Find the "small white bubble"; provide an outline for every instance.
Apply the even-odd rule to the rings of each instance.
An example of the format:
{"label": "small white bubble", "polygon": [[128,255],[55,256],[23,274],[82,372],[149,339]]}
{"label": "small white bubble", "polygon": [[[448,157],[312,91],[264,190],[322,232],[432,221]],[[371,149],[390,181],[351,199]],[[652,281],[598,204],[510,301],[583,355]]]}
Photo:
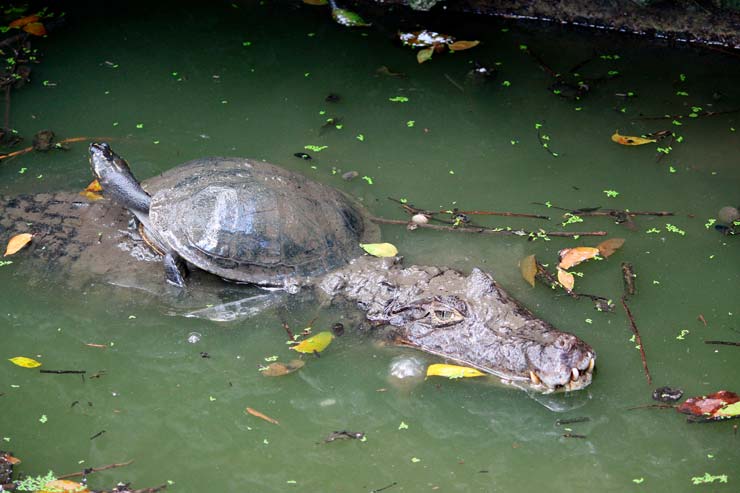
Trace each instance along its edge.
{"label": "small white bubble", "polygon": [[202,337],[201,333],[196,332],[192,332],[190,333],[189,333],[187,338],[187,342],[193,344],[199,343]]}

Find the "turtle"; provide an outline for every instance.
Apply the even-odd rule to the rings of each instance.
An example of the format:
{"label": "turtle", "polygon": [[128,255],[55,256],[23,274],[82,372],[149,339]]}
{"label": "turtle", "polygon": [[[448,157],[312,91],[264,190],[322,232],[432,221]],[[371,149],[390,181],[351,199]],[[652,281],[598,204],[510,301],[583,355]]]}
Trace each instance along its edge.
{"label": "turtle", "polygon": [[172,168],[159,176],[154,187],[146,191],[135,177],[128,163],[103,142],[94,142],[89,147],[91,168],[103,191],[103,195],[130,211],[139,223],[139,231],[151,247],[162,256],[166,282],[183,289],[189,265],[214,274],[225,280],[296,292],[313,278],[342,266],[363,253],[359,244],[376,241],[378,229],[365,209],[345,193],[273,164],[244,158],[228,157],[213,157],[196,159]]}

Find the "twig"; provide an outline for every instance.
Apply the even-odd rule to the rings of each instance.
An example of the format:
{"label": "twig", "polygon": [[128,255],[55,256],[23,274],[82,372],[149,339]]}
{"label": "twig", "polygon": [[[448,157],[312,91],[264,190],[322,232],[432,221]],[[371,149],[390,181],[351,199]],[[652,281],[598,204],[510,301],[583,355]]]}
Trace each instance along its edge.
{"label": "twig", "polygon": [[675,406],[674,405],[666,404],[649,404],[647,405],[636,406],[628,408],[627,409],[628,411],[641,409],[656,408],[662,409],[665,408],[675,408]]}
{"label": "twig", "polygon": [[635,339],[638,345],[641,357],[642,363],[646,376],[648,385],[652,385],[652,378],[648,368],[644,349],[638,329],[636,325],[632,314],[627,304],[626,299],[626,295],[623,295],[621,298],[622,305],[626,312],[630,323],[630,328],[635,336]]}
{"label": "twig", "polygon": [[[656,158],[656,163],[658,163],[667,155],[666,152],[658,152]],[[669,148],[672,146],[676,139],[675,134],[672,133],[670,137],[670,141],[668,143],[666,147]],[[662,149],[664,148],[660,148],[658,149]]]}
{"label": "twig", "polygon": [[636,292],[635,281],[636,276],[634,272],[632,264],[624,261],[621,265],[621,268],[623,276],[624,289],[625,295],[633,296]]}
{"label": "twig", "polygon": [[[104,141],[116,140],[115,138],[107,137],[99,137],[95,138],[89,137],[74,137],[72,138],[64,139],[60,141],[54,145],[58,145],[72,143],[91,140],[106,140]],[[20,155],[25,154],[34,150],[33,146],[30,146],[23,149],[6,154],[0,156],[0,160],[6,159]]]}
{"label": "twig", "polygon": [[95,468],[90,468],[83,471],[68,474],[60,476],[56,479],[64,479],[81,476],[85,476],[91,473],[115,468],[124,467],[129,465],[135,461],[131,460],[123,463],[115,463]]}
{"label": "twig", "polygon": [[452,77],[445,73],[444,76],[447,80],[462,92],[464,93],[465,92],[463,87],[452,78]]}
{"label": "twig", "polygon": [[586,422],[590,421],[590,417],[576,417],[574,418],[560,419],[556,421],[556,425],[565,425]]}
{"label": "twig", "polygon": [[564,438],[569,438],[586,439],[587,437],[586,435],[571,433],[566,433],[561,436]]}
{"label": "twig", "polygon": [[[480,227],[458,227],[444,226],[429,224],[418,224],[418,228],[425,228],[440,231],[486,234],[494,234],[530,237],[530,235],[535,236],[539,233],[521,230]],[[562,231],[544,232],[538,234],[555,237],[595,236],[606,236],[608,232],[602,231],[578,232],[566,232]],[[375,217],[370,217],[371,221],[380,224],[408,225],[408,221],[404,220],[398,220]]]}
{"label": "twig", "polygon": [[595,302],[595,306],[598,310],[606,312],[612,312],[614,309],[614,305],[605,297],[572,291],[567,290],[557,279],[555,275],[545,268],[539,261],[535,260],[537,270],[536,277],[545,282],[549,287],[559,287],[563,289],[567,295],[575,299],[582,297],[588,298]]}
{"label": "twig", "polygon": [[539,130],[537,132],[538,139],[542,147],[553,157],[557,157],[560,155],[549,148],[549,142],[545,142]]}
{"label": "twig", "polygon": [[87,370],[47,370],[43,369],[38,371],[41,373],[52,374],[85,374]]}
{"label": "twig", "polygon": [[10,106],[11,108],[10,101],[10,85],[5,86],[5,107],[4,124],[4,128],[8,130],[10,129]]}
{"label": "twig", "polygon": [[370,490],[370,493],[378,493],[382,491],[386,490],[398,484],[396,481],[393,482],[383,487],[376,489]]}
{"label": "twig", "polygon": [[739,346],[740,346],[740,342],[725,341],[713,340],[706,340],[705,339],[704,344],[717,345]]}
{"label": "twig", "polygon": [[421,214],[431,215],[438,214],[454,214],[477,215],[489,215],[513,217],[519,217],[543,219],[550,220],[549,216],[534,214],[508,212],[471,210],[473,211],[462,211],[455,209],[451,210],[447,209],[433,210],[427,210],[415,207],[405,203],[398,199],[391,197],[386,197],[390,200],[400,204],[411,215],[422,213]]}
{"label": "twig", "polygon": [[571,209],[538,202],[532,202],[533,204],[546,206],[552,208],[565,211],[578,216],[615,216],[619,215],[638,216],[648,215],[653,216],[672,216],[676,213],[668,211],[636,211],[626,210],[597,208]]}

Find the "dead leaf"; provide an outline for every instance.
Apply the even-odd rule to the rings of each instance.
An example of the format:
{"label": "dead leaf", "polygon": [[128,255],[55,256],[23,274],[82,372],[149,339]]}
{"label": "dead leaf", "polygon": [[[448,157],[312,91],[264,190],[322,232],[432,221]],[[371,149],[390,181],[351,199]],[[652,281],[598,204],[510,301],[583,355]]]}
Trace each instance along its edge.
{"label": "dead leaf", "polygon": [[574,276],[570,273],[558,267],[557,269],[558,275],[558,280],[563,287],[569,292],[573,291],[574,283]]}
{"label": "dead leaf", "polygon": [[624,244],[625,239],[621,238],[615,238],[606,240],[598,245],[597,246],[599,253],[602,257],[606,258],[610,256]]}
{"label": "dead leaf", "polygon": [[50,481],[45,484],[42,489],[37,492],[38,493],[89,493],[89,489],[85,485],[69,480],[58,479],[56,480]]}
{"label": "dead leaf", "polygon": [[740,417],[740,397],[736,393],[724,390],[719,391],[708,395],[690,398],[675,408],[680,412],[691,415],[692,419],[700,421],[710,421]]}
{"label": "dead leaf", "polygon": [[100,194],[93,192],[85,191],[81,191],[79,194],[91,201],[94,201],[103,199],[104,197]]}
{"label": "dead leaf", "polygon": [[478,45],[481,41],[468,41],[460,40],[453,43],[449,45],[449,49],[453,51],[461,51],[469,49],[474,47]]}
{"label": "dead leaf", "polygon": [[435,49],[434,46],[422,49],[417,52],[417,60],[419,64],[423,63],[427,61],[431,60],[433,54]]}
{"label": "dead leaf", "polygon": [[378,243],[364,244],[360,243],[360,247],[366,252],[371,255],[377,257],[394,257],[398,254],[398,250],[393,244],[387,243]]}
{"label": "dead leaf", "polygon": [[294,359],[288,363],[274,362],[267,366],[268,367],[260,372],[264,375],[270,377],[283,376],[292,373],[305,366],[305,361],[298,359]]}
{"label": "dead leaf", "polygon": [[4,256],[12,255],[16,253],[27,245],[32,239],[33,235],[29,233],[22,233],[12,237],[8,242]]}
{"label": "dead leaf", "polygon": [[94,192],[101,192],[104,190],[97,179],[94,179],[85,189],[85,191]]}
{"label": "dead leaf", "polygon": [[485,376],[486,374],[474,368],[462,366],[446,364],[431,364],[427,369],[426,376],[440,376],[447,377],[451,379],[464,378],[470,378],[482,376]]}
{"label": "dead leaf", "polygon": [[322,352],[331,343],[334,338],[333,332],[323,331],[313,336],[303,340],[299,343],[289,348],[301,353],[306,353],[310,354]]}
{"label": "dead leaf", "polygon": [[652,139],[635,136],[628,136],[620,135],[617,130],[610,139],[614,142],[623,145],[632,146],[636,146],[656,142],[656,139]]}
{"label": "dead leaf", "polygon": [[530,255],[520,260],[520,268],[523,279],[527,282],[533,287],[535,286],[535,277],[537,272],[537,268],[535,255]]}
{"label": "dead leaf", "polygon": [[17,19],[11,22],[7,27],[15,28],[19,28],[31,23],[37,22],[41,19],[36,15],[32,15]]}
{"label": "dead leaf", "polygon": [[0,460],[3,460],[8,463],[12,465],[16,465],[22,462],[21,460],[7,453],[4,453],[0,454]]}
{"label": "dead leaf", "polygon": [[245,411],[251,415],[271,423],[274,424],[278,425],[279,423],[278,421],[250,407],[247,407]]}
{"label": "dead leaf", "polygon": [[568,269],[584,261],[595,257],[600,252],[598,248],[590,247],[575,247],[564,249],[559,251],[559,261],[558,268],[563,269]]}
{"label": "dead leaf", "polygon": [[24,31],[37,36],[43,36],[47,34],[47,32],[44,26],[41,22],[33,22],[25,25],[22,28]]}
{"label": "dead leaf", "polygon": [[12,363],[18,366],[26,368],[36,368],[43,365],[41,363],[33,359],[26,357],[22,356],[18,356],[9,359]]}

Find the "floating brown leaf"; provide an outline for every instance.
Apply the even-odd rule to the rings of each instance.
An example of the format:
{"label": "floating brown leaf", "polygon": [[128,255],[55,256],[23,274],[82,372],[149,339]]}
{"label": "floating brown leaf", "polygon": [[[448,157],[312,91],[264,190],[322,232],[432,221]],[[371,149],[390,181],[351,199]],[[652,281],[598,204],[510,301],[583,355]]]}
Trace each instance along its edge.
{"label": "floating brown leaf", "polygon": [[273,377],[286,375],[296,371],[301,368],[305,365],[305,361],[298,359],[294,359],[288,363],[274,362],[269,365],[261,372],[263,375]]}
{"label": "floating brown leaf", "polygon": [[0,460],[2,460],[12,465],[14,465],[18,464],[22,462],[21,460],[7,453],[4,453],[0,454]]}
{"label": "floating brown leaf", "polygon": [[621,238],[615,238],[606,240],[598,245],[597,246],[599,252],[602,257],[606,258],[610,256],[624,244],[625,239]]}
{"label": "floating brown leaf", "polygon": [[569,292],[573,290],[574,284],[574,276],[570,273],[558,267],[557,269],[558,275],[558,280],[563,287]]}
{"label": "floating brown leaf", "polygon": [[520,260],[520,268],[523,279],[526,281],[533,287],[535,286],[535,276],[537,272],[537,268],[535,255],[529,255]]}
{"label": "floating brown leaf", "polygon": [[280,423],[279,422],[273,418],[270,417],[250,407],[246,407],[246,412],[256,417],[276,425]]}
{"label": "floating brown leaf", "polygon": [[19,28],[31,23],[37,22],[41,19],[36,15],[32,15],[17,19],[11,22],[8,26],[12,28]]}
{"label": "floating brown leaf", "polygon": [[41,22],[33,22],[25,25],[22,28],[24,31],[37,36],[43,36],[47,34],[47,32],[44,26]]}
{"label": "floating brown leaf", "polygon": [[676,408],[678,412],[691,415],[693,419],[701,421],[709,421],[740,417],[740,397],[736,393],[724,390],[719,391],[705,396],[693,397],[688,399]]}
{"label": "floating brown leaf", "polygon": [[561,269],[568,269],[586,260],[593,258],[599,254],[599,249],[592,247],[577,247],[573,248],[568,248],[559,251],[559,263],[558,267]]}
{"label": "floating brown leaf", "polygon": [[474,41],[468,41],[460,40],[453,43],[449,45],[449,49],[453,51],[461,51],[469,49],[475,47],[481,42],[476,40]]}
{"label": "floating brown leaf", "polygon": [[8,256],[14,254],[26,246],[32,239],[33,235],[29,233],[22,233],[12,237],[8,242],[4,256]]}

